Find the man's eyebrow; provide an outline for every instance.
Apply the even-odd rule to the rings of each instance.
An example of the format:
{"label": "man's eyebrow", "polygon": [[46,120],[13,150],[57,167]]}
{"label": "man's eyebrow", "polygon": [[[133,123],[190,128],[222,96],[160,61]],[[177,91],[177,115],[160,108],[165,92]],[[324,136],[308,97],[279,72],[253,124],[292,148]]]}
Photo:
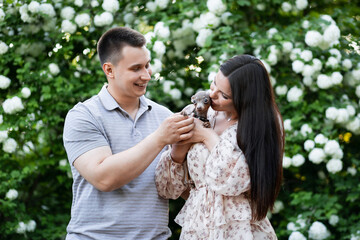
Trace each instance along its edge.
{"label": "man's eyebrow", "polygon": [[[130,68],[138,67],[142,67],[144,65],[140,63],[132,65],[131,64]],[[150,60],[151,61],[150,59],[145,65],[150,64]]]}

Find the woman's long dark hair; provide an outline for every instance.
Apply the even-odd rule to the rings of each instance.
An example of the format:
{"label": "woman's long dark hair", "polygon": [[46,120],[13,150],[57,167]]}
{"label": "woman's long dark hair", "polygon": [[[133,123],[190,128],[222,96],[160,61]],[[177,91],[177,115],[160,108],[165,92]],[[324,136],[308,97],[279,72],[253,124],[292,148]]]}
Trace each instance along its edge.
{"label": "woman's long dark hair", "polygon": [[250,193],[250,203],[253,220],[260,220],[266,217],[268,210],[273,210],[274,204],[281,187],[282,179],[282,162],[284,147],[284,134],[282,118],[275,102],[273,90],[270,82],[269,75],[261,61],[254,57],[249,55],[242,55],[233,57],[221,65],[220,70],[228,79],[230,83],[233,98],[233,102],[238,115],[237,142],[244,154],[249,167],[251,188]]}

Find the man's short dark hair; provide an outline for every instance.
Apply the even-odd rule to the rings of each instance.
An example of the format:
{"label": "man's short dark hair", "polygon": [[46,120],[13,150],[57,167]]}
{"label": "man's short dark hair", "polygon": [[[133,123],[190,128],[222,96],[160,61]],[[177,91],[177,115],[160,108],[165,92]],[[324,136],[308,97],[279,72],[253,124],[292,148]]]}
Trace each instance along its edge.
{"label": "man's short dark hair", "polygon": [[106,62],[110,62],[115,65],[121,59],[122,55],[122,49],[126,46],[138,47],[142,47],[146,44],[146,40],[144,36],[140,33],[132,29],[125,27],[117,27],[109,30],[102,35],[98,42],[97,49],[99,56],[101,64],[102,66]]}

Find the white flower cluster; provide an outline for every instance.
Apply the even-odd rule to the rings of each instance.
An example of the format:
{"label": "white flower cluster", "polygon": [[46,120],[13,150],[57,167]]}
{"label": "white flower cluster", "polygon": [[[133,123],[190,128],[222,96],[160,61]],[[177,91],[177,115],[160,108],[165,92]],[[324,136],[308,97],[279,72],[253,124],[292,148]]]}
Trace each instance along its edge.
{"label": "white flower cluster", "polygon": [[10,200],[12,200],[16,199],[19,195],[18,191],[15,190],[17,189],[10,189],[6,194],[6,198]]}
{"label": "white flower cluster", "polygon": [[18,112],[24,109],[24,107],[20,98],[16,96],[13,97],[8,99],[7,99],[2,103],[2,107],[3,107],[5,113],[9,114],[13,114]]}
{"label": "white flower cluster", "polygon": [[[38,11],[43,14],[49,16],[47,17],[52,18],[56,16],[56,13],[53,6],[51,4],[47,3],[41,3],[39,7]],[[29,6],[29,11],[30,9],[30,5],[35,1],[31,2]]]}
{"label": "white flower cluster", "polygon": [[23,87],[25,88],[22,88],[21,93],[22,97],[25,98],[29,98],[31,94],[31,90],[27,87]]}
{"label": "white flower cluster", "polygon": [[333,72],[330,76],[323,74],[318,75],[317,80],[317,86],[321,89],[327,89],[335,85],[339,85],[342,82],[343,78],[342,74],[339,72]]}
{"label": "white flower cluster", "polygon": [[274,214],[280,213],[279,212],[284,209],[284,205],[282,201],[278,200],[277,201],[276,200],[274,204],[274,208],[272,212]]}
{"label": "white flower cluster", "polygon": [[41,4],[36,1],[32,1],[29,5],[27,4],[22,5],[19,9],[20,16],[23,22],[30,23],[34,22],[39,15],[44,16],[51,21],[51,19],[55,17],[56,13],[54,7],[49,3],[41,3]]}
{"label": "white flower cluster", "polygon": [[106,26],[112,24],[113,20],[114,20],[113,15],[109,12],[103,12],[102,14],[98,15],[95,16],[94,21],[95,26],[102,27],[102,26]]}
{"label": "white flower cluster", "polygon": [[285,12],[290,12],[292,10],[292,6],[291,3],[287,2],[283,2],[281,6],[281,9]]}
{"label": "white flower cluster", "polygon": [[4,131],[0,131],[0,143],[5,141],[8,137],[8,133],[5,129]]}
{"label": "white flower cluster", "polygon": [[6,15],[4,11],[0,8],[0,22],[4,20]]}
{"label": "white flower cluster", "polygon": [[175,83],[176,82],[169,80],[165,80],[163,83],[163,89],[164,93],[169,93],[173,85],[174,87]]}
{"label": "white flower cluster", "polygon": [[[360,63],[358,63],[357,67],[353,69],[352,70],[347,72],[344,77],[344,81],[348,86],[355,87],[360,85]],[[360,99],[360,94],[357,93],[357,95]]]}
{"label": "white flower cluster", "polygon": [[1,41],[0,42],[0,55],[1,55],[5,54],[8,50],[8,48],[9,48],[7,44]]}
{"label": "white flower cluster", "polygon": [[271,45],[268,49],[269,54],[266,60],[271,66],[276,65],[281,55],[281,53],[279,49],[274,45]]}
{"label": "white flower cluster", "polygon": [[282,96],[280,95],[285,95],[287,93],[288,89],[289,88],[285,85],[280,85],[282,86],[276,86],[275,91],[277,95]]}
{"label": "white flower cluster", "polygon": [[10,189],[6,194],[6,198],[10,199],[8,200],[13,200],[17,198],[18,196],[18,191],[14,189]]}
{"label": "white flower cluster", "polygon": [[302,125],[300,131],[300,132],[305,138],[308,134],[312,133],[313,129],[312,131],[312,128],[306,123]]}
{"label": "white flower cluster", "polygon": [[157,73],[161,72],[162,68],[162,63],[160,59],[155,58],[153,59],[152,60],[153,64],[152,62],[151,67],[153,73]]}
{"label": "white flower cluster", "polygon": [[53,63],[50,63],[49,65],[49,69],[50,73],[54,76],[60,73],[60,70],[57,64]]}
{"label": "white flower cluster", "polygon": [[295,231],[291,233],[288,240],[307,240],[305,236],[301,233],[297,231]]}
{"label": "white flower cluster", "polygon": [[26,232],[31,232],[35,231],[36,227],[36,222],[33,220],[31,220],[27,223],[25,223],[21,221],[16,229],[16,232],[19,234],[24,234]]}
{"label": "white flower cluster", "polygon": [[8,153],[12,153],[15,152],[15,151],[17,147],[17,143],[13,138],[10,138],[6,139],[3,143],[3,151]]}
{"label": "white flower cluster", "polygon": [[[342,170],[343,166],[341,159],[343,158],[343,152],[341,148],[339,143],[335,140],[329,140],[322,134],[318,134],[313,141],[309,139],[304,142],[304,149],[309,152],[310,151],[308,157],[311,162],[315,164],[319,164],[322,162],[327,161],[326,167],[329,172],[334,174]],[[318,147],[314,147],[317,143]],[[330,158],[329,162],[326,158]],[[319,147],[323,145],[323,148]]]}
{"label": "white flower cluster", "polygon": [[175,51],[174,55],[179,56],[177,57],[181,58],[184,56],[183,51],[189,46],[193,45],[195,42],[195,34],[193,28],[192,29],[193,24],[188,20],[184,20],[182,23],[182,27],[177,29],[172,32],[172,36],[174,40],[173,43],[174,48],[175,46]]}
{"label": "white flower cluster", "polygon": [[62,21],[61,28],[63,32],[72,34],[75,33],[75,32],[77,28],[76,24],[69,20],[71,20],[74,18],[75,14],[75,10],[71,7],[67,6],[62,9],[60,15],[64,20]]}
{"label": "white flower cluster", "polygon": [[75,5],[79,7],[82,7],[83,5],[83,0],[75,0],[74,2],[74,6]]}
{"label": "white flower cluster", "polygon": [[154,27],[154,32],[156,36],[162,39],[167,40],[170,36],[170,31],[168,26],[165,26],[165,23],[160,21],[161,22],[156,23],[156,25]]}
{"label": "white flower cluster", "polygon": [[283,168],[289,168],[291,165],[292,159],[290,157],[284,156],[283,159]]}
{"label": "white flower cluster", "polygon": [[334,174],[342,170],[343,166],[343,164],[341,160],[339,159],[332,159],[327,162],[326,167],[329,172]]}
{"label": "white flower cluster", "polygon": [[210,29],[201,29],[199,32],[198,36],[196,38],[196,42],[198,46],[203,47],[205,46],[206,42],[207,39],[212,36],[213,31]]}
{"label": "white flower cluster", "polygon": [[184,92],[186,96],[192,96],[194,93],[194,89],[190,87],[186,87],[188,88],[185,88]]}
{"label": "white flower cluster", "polygon": [[168,4],[169,4],[169,0],[155,0],[155,2],[151,1],[150,1],[146,3],[146,7],[149,11],[154,12],[155,12],[159,9],[163,9],[167,8]]}
{"label": "white flower cluster", "polygon": [[355,233],[357,234],[351,234],[351,236],[350,240],[360,240],[360,230],[359,230]]}
{"label": "white flower cluster", "polygon": [[152,49],[156,54],[157,57],[160,58],[164,55],[166,51],[166,47],[164,43],[163,42],[158,40],[159,41],[155,41]]}
{"label": "white flower cluster", "polygon": [[305,159],[301,154],[297,154],[293,156],[291,160],[291,165],[296,166],[294,167],[298,167],[304,164],[305,163]]}
{"label": "white flower cluster", "polygon": [[5,76],[1,75],[0,76],[0,89],[5,89],[9,87],[11,82],[11,80]]}
{"label": "white flower cluster", "polygon": [[330,236],[330,234],[328,230],[324,224],[318,221],[316,221],[310,226],[309,231],[309,238],[312,239],[317,240],[321,240],[325,239]]}
{"label": "white flower cluster", "polygon": [[79,14],[75,17],[75,21],[76,23],[79,27],[83,27],[86,26],[90,24],[90,18],[89,14],[85,13],[81,13],[83,14]]}
{"label": "white flower cluster", "polygon": [[126,13],[123,18],[124,22],[128,24],[130,24],[134,22],[135,18],[134,14],[132,13]]}
{"label": "white flower cluster", "polygon": [[155,0],[155,3],[158,8],[163,9],[167,8],[169,3],[169,0]]}
{"label": "white flower cluster", "polygon": [[218,27],[219,26],[221,22],[221,18],[217,17],[214,13],[210,12],[205,12],[207,13],[202,13],[199,17],[194,19],[193,24],[193,30],[197,32],[199,32],[203,29],[209,28],[213,29]]}
{"label": "white flower cluster", "polygon": [[76,24],[75,24],[69,20],[63,20],[61,26],[61,28],[63,32],[72,34],[75,33],[75,32],[77,28]]}
{"label": "white flower cluster", "polygon": [[215,14],[219,15],[223,14],[226,10],[227,7],[226,6],[222,1],[223,0],[208,0],[207,2],[207,6],[210,12],[211,12]]}
{"label": "white flower cluster", "polygon": [[333,226],[337,225],[337,224],[339,221],[339,217],[336,215],[331,215],[329,219],[329,224]]}
{"label": "white flower cluster", "polygon": [[36,57],[43,53],[43,52],[45,49],[46,48],[44,44],[40,42],[33,42],[35,43],[27,44],[22,44],[16,49],[16,53],[23,55],[29,54],[30,55],[34,57]]}
{"label": "white flower cluster", "polygon": [[287,13],[293,10],[293,11],[304,10],[308,5],[308,1],[306,0],[296,0],[295,2],[295,6],[288,2],[283,2],[281,6],[282,11],[286,12]]}
{"label": "white flower cluster", "polygon": [[75,11],[74,8],[67,6],[62,9],[60,14],[61,18],[68,20],[69,20],[73,19],[75,15]]}
{"label": "white flower cluster", "polygon": [[302,10],[306,8],[308,5],[308,1],[306,0],[297,0],[295,1],[296,7],[298,10]]}
{"label": "white flower cluster", "polygon": [[302,94],[303,96],[303,91],[302,89],[297,87],[298,86],[295,86],[291,88],[287,93],[287,100],[290,102],[296,102],[300,100],[301,100]]}
{"label": "white flower cluster", "polygon": [[324,50],[338,43],[339,42],[340,34],[340,30],[333,19],[329,16],[328,15],[324,15],[320,17],[330,23],[330,25],[324,25],[323,28],[323,34],[315,30],[310,30],[306,33],[305,38],[305,42],[308,46],[313,47],[319,47]]}
{"label": "white flower cluster", "polygon": [[34,19],[36,18],[34,18],[29,15],[30,13],[28,9],[28,5],[26,4],[22,5],[19,9],[20,17],[22,21],[27,23],[31,23],[36,20]]}
{"label": "white flower cluster", "polygon": [[349,105],[345,108],[340,108],[330,107],[326,110],[325,115],[326,119],[333,123],[339,124],[344,127],[348,130],[357,135],[359,135],[360,133],[360,114],[359,114],[355,116],[356,112],[354,107],[351,105]]}
{"label": "white flower cluster", "polygon": [[292,232],[297,231],[306,227],[306,219],[303,218],[301,214],[297,216],[297,219],[294,224],[294,222],[289,222],[287,225],[287,230],[292,231]]}
{"label": "white flower cluster", "polygon": [[278,30],[275,28],[270,28],[267,32],[267,36],[269,39],[273,38],[273,37],[277,32],[278,34]]}
{"label": "white flower cluster", "polygon": [[313,148],[309,154],[308,156],[309,160],[315,164],[319,164],[325,160],[326,156],[324,150],[321,148]]}
{"label": "white flower cluster", "polygon": [[104,0],[102,6],[102,8],[106,11],[112,13],[116,13],[114,12],[118,11],[120,6],[118,1],[116,0]]}
{"label": "white flower cluster", "polygon": [[173,100],[180,100],[182,95],[181,91],[177,88],[173,88],[175,89],[171,89],[169,93]]}

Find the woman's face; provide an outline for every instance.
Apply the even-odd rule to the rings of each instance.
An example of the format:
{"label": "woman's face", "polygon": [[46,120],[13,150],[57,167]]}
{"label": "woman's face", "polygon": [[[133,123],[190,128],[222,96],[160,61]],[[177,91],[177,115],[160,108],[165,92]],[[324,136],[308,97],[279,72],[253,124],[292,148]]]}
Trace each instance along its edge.
{"label": "woman's face", "polygon": [[211,84],[210,89],[210,97],[212,101],[211,106],[214,110],[219,111],[224,111],[234,114],[232,115],[236,114],[236,111],[234,106],[233,101],[230,85],[228,78],[223,75],[221,71],[219,71],[215,77],[215,78]]}

